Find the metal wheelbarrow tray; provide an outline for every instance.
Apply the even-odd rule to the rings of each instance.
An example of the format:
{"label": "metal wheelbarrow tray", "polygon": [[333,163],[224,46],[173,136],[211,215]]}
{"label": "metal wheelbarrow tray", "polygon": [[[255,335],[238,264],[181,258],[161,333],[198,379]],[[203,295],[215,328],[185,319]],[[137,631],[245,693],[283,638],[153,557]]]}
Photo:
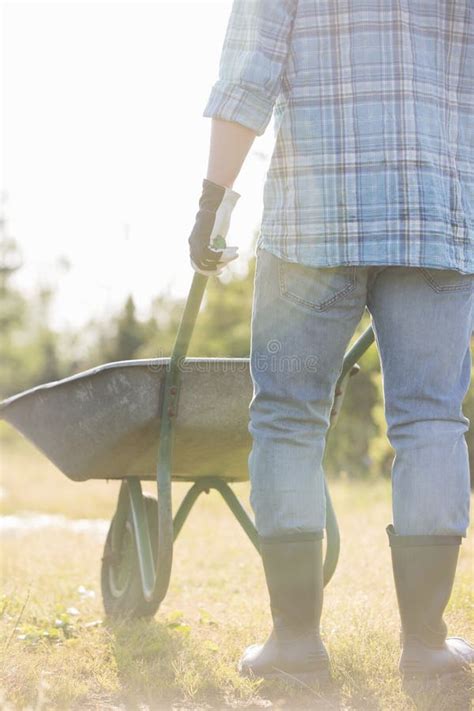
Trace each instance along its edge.
{"label": "metal wheelbarrow tray", "polygon": [[[141,617],[154,615],[167,592],[171,573],[174,542],[199,494],[213,489],[219,492],[258,551],[258,536],[254,524],[228,484],[249,479],[247,466],[251,443],[248,427],[248,407],[253,393],[248,358],[185,358],[208,278],[195,273],[170,358],[127,361],[106,364],[65,379],[36,387],[0,403],[0,418],[5,419],[41,450],[66,476],[75,481],[94,479],[118,479],[122,481],[116,509],[105,543],[101,574],[102,595],[106,614],[113,616]],[[374,335],[370,326],[346,354],[336,388],[331,419],[331,430],[335,424],[349,378],[359,370],[356,361],[374,341]],[[326,485],[326,552],[324,564],[324,579],[326,585],[336,570],[340,546],[338,525]],[[171,480],[193,482],[173,518],[171,497]],[[157,498],[142,494],[141,481],[157,478]]]}
{"label": "metal wheelbarrow tray", "polygon": [[[0,414],[40,449],[67,477],[76,481],[91,479],[118,479],[134,476],[144,479],[155,479],[165,378],[170,358],[109,363],[62,380],[39,386],[7,400],[0,405]],[[179,401],[175,406],[173,478],[191,481],[214,472],[229,482],[247,479],[247,459],[251,443],[247,428],[248,408],[252,393],[248,359],[222,359],[188,358],[182,368]]]}

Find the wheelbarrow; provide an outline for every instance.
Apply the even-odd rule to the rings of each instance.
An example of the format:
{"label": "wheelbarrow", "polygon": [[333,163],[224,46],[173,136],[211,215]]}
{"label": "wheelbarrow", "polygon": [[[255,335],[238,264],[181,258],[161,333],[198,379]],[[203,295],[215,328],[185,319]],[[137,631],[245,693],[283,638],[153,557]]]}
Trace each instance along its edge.
{"label": "wheelbarrow", "polygon": [[[258,536],[254,524],[230,485],[248,479],[247,461],[251,446],[248,424],[248,408],[253,392],[248,358],[186,358],[208,277],[195,273],[170,357],[109,363],[64,379],[27,390],[0,403],[0,417],[10,423],[41,451],[69,478],[75,481],[94,479],[120,479],[121,483],[116,510],[106,538],[102,560],[101,583],[104,608],[107,615],[119,617],[153,617],[166,595],[172,568],[173,545],[199,495],[212,489],[218,491],[258,552]],[[356,362],[375,339],[370,326],[346,353],[335,391],[330,430],[335,426],[349,378],[360,370]],[[340,546],[338,525],[326,483],[327,512],[324,584],[328,583],[336,569]],[[192,483],[173,518],[171,492],[172,480]],[[157,479],[157,498],[143,494],[141,482]]]}

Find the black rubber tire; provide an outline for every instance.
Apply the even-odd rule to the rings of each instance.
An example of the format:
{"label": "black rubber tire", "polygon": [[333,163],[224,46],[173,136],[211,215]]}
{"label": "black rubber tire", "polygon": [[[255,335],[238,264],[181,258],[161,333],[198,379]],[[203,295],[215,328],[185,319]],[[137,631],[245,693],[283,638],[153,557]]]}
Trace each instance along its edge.
{"label": "black rubber tire", "polygon": [[[131,510],[129,509],[122,542],[123,548],[128,547],[128,569],[120,571],[119,564],[123,559],[113,554],[111,544],[115,515],[111,522],[104,547],[101,571],[101,584],[103,604],[106,615],[112,618],[137,618],[154,616],[160,604],[153,601],[149,602],[144,598],[141,582],[136,545],[131,518]],[[156,556],[158,541],[158,508],[156,498],[144,493],[144,499],[154,558],[156,561]],[[123,579],[120,584],[115,584],[120,574]]]}

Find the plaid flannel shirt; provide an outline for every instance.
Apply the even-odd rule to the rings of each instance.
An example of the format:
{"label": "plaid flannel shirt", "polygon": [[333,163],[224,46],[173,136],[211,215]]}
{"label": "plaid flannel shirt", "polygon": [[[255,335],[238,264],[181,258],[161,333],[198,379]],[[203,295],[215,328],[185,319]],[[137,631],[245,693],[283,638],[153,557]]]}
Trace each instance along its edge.
{"label": "plaid flannel shirt", "polygon": [[220,57],[219,76],[212,87],[203,115],[237,122],[262,135],[274,112],[275,144],[264,186],[263,215],[257,245],[287,260],[315,266],[360,265],[401,265],[454,269],[466,273],[474,273],[474,4],[472,0],[234,0]]}

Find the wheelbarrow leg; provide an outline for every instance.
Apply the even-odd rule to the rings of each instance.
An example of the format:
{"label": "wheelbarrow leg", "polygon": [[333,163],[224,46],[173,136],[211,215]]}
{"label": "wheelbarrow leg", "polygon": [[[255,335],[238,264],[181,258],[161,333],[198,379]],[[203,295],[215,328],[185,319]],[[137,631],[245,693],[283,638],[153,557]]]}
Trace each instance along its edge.
{"label": "wheelbarrow leg", "polygon": [[174,539],[176,540],[188,516],[198,497],[203,493],[209,493],[210,489],[215,489],[220,493],[247,535],[257,550],[259,550],[258,543],[258,534],[252,521],[229,485],[223,480],[215,475],[197,480],[184,497],[174,519]]}
{"label": "wheelbarrow leg", "polygon": [[[324,562],[324,585],[327,585],[335,571],[337,564],[339,554],[340,542],[338,526],[328,489],[326,484],[327,525],[326,527],[327,541],[326,554]],[[257,550],[259,552],[259,540],[257,531],[254,524],[251,520],[235,494],[229,485],[221,479],[217,478],[213,478],[208,488],[215,488],[221,495]]]}
{"label": "wheelbarrow leg", "polygon": [[254,524],[250,518],[232,489],[224,480],[217,478],[212,478],[210,486],[218,491],[237,520],[259,553],[259,540],[257,531]]}
{"label": "wheelbarrow leg", "polygon": [[[202,478],[195,482],[182,501],[174,519],[174,538],[175,541],[196,501],[203,492],[208,493],[211,488],[218,491],[258,552],[260,553],[258,533],[253,522],[232,489],[226,481],[216,476]],[[324,584],[327,585],[335,571],[339,555],[340,543],[339,531],[335,514],[327,485],[326,486],[326,517],[327,521],[326,528],[327,542],[324,566]]]}
{"label": "wheelbarrow leg", "polygon": [[136,478],[128,478],[127,483],[134,531],[142,586],[144,596],[147,601],[152,600],[155,586],[155,567],[145,505],[140,480]]}
{"label": "wheelbarrow leg", "polygon": [[128,508],[129,502],[128,489],[126,480],[123,480],[120,487],[116,510],[114,518],[116,523],[112,528],[111,534],[112,536],[112,550],[115,551],[119,550],[121,542],[120,540],[128,515]]}

